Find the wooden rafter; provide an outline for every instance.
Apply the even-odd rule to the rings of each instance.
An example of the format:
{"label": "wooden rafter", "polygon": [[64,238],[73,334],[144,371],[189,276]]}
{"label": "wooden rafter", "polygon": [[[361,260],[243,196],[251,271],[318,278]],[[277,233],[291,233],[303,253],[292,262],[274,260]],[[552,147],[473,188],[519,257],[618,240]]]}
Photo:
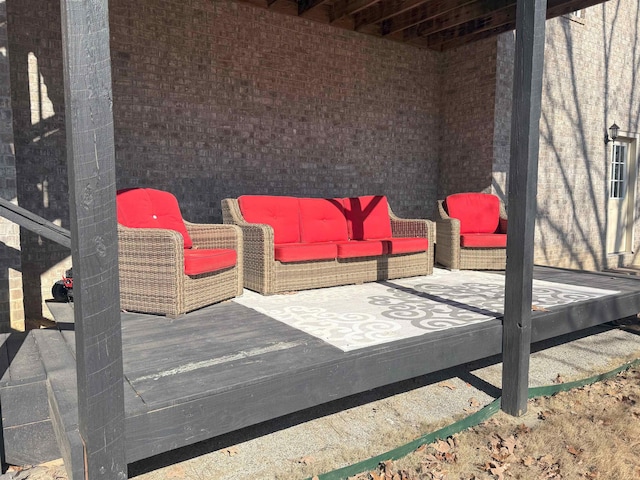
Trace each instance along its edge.
{"label": "wooden rafter", "polygon": [[302,16],[307,13],[313,9],[325,4],[326,4],[328,0],[298,0],[298,15]]}
{"label": "wooden rafter", "polygon": [[331,7],[330,16],[330,21],[332,22],[346,16],[358,14],[360,12],[367,9],[373,5],[379,5],[381,0],[339,0]]}
{"label": "wooden rafter", "polygon": [[474,2],[469,0],[442,0],[437,3],[430,2],[396,16],[389,18],[383,22],[382,29],[383,35],[389,35],[398,32],[427,21],[434,20],[441,15]]}
{"label": "wooden rafter", "polygon": [[401,14],[427,2],[429,0],[392,0],[390,1],[385,1],[377,2],[369,8],[358,12],[354,16],[355,26],[355,30],[360,30],[362,27],[383,21],[394,16]]}
{"label": "wooden rafter", "polygon": [[[449,49],[515,29],[516,0],[239,0],[258,5],[283,13],[299,15],[312,20],[332,24],[338,27],[384,37],[396,41],[410,43],[417,46],[437,50]],[[609,0],[547,0],[546,19],[552,18],[603,3]]]}
{"label": "wooden rafter", "polygon": [[409,41],[419,37],[426,38],[427,42],[426,46],[434,49],[441,50],[442,46],[453,40],[460,38],[468,39],[468,35],[475,35],[496,29],[503,29],[500,31],[507,31],[513,28],[516,16],[516,7],[513,5],[484,16],[478,17],[474,16],[470,19],[462,23],[457,23],[454,18],[449,25],[449,23],[438,24],[436,21],[431,24],[425,23],[419,25],[413,30],[404,32],[404,40]]}

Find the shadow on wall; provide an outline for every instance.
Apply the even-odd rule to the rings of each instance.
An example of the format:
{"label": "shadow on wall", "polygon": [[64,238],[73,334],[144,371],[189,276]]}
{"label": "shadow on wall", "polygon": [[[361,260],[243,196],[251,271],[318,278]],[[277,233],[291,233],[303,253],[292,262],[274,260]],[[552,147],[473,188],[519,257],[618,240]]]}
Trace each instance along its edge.
{"label": "shadow on wall", "polygon": [[[0,276],[0,294],[5,295],[2,299],[7,308],[11,309],[10,301],[12,301],[10,292],[13,286],[10,271],[13,270],[20,272],[21,270],[20,265],[21,255],[20,251],[7,245],[4,243],[0,243],[0,259],[2,259],[2,264],[1,268],[4,270]],[[12,325],[11,312],[2,312],[2,318],[6,318],[8,322],[0,324],[0,333],[5,333],[16,327]]]}
{"label": "shadow on wall", "polygon": [[[634,2],[635,32],[631,31],[629,22],[623,17],[629,13],[632,2],[621,1],[613,9],[602,5],[587,12],[584,25],[564,18],[553,24],[553,34],[547,37],[543,91],[538,188],[538,209],[536,231],[536,263],[591,270],[601,270],[623,261],[628,262],[632,256],[608,255],[607,229],[625,215],[625,211],[608,209],[612,144],[605,145],[603,138],[607,127],[616,120],[625,130],[638,131],[638,92],[630,86],[636,85],[640,64],[640,52],[638,48],[640,17],[640,4]],[[603,26],[599,42],[594,38],[595,24]],[[622,61],[630,55],[634,60],[629,83],[629,64]],[[588,54],[596,48],[601,49],[602,59],[594,58]],[[637,240],[628,248],[632,251],[637,244]],[[623,58],[620,51],[627,48]],[[638,221],[636,213],[633,221]]]}
{"label": "shadow on wall", "polygon": [[[18,203],[24,208],[56,224],[69,228],[69,210],[64,119],[64,89],[62,63],[62,52],[53,51],[58,42],[30,41],[21,36],[29,33],[16,33],[9,38],[10,49],[12,99]],[[25,319],[38,321],[44,317],[44,300],[51,298],[51,288],[70,264],[70,251],[66,248],[21,228],[20,235]],[[60,23],[55,16],[48,21],[50,25],[58,25],[57,38],[60,38]],[[55,6],[43,4],[43,9]],[[18,24],[13,31],[21,31]]]}

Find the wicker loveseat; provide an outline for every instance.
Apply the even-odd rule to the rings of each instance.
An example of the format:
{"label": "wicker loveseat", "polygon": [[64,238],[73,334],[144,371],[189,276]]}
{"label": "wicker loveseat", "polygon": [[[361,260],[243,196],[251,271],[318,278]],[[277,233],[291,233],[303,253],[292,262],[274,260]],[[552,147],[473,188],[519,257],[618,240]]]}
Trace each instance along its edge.
{"label": "wicker loveseat", "polygon": [[237,296],[242,294],[242,231],[233,225],[215,225],[195,224],[183,220],[176,198],[170,193],[152,189],[137,188],[118,191],[116,199],[118,224],[120,290],[121,308],[139,312],[159,314],[175,317],[189,311]]}
{"label": "wicker loveseat", "polygon": [[502,270],[506,268],[507,217],[504,207],[497,196],[491,194],[475,193],[460,193],[448,196],[444,201],[438,201],[438,209],[440,218],[436,220],[436,262],[453,270],[463,269],[484,270]]}
{"label": "wicker loveseat", "polygon": [[244,244],[244,287],[265,294],[269,294],[346,284],[354,284],[379,280],[431,274],[433,270],[433,252],[434,228],[432,221],[401,219],[392,214],[385,196],[368,196],[332,199],[273,196],[242,196],[237,199],[226,199],[222,201],[223,220],[225,224],[234,224],[242,228]]}

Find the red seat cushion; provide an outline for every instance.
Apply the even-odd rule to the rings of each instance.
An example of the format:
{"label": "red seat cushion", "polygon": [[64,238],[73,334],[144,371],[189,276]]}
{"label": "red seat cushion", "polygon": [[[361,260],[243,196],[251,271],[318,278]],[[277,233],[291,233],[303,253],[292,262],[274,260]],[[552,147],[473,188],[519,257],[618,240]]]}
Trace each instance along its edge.
{"label": "red seat cushion", "polygon": [[385,249],[385,254],[398,254],[413,253],[427,251],[429,246],[428,239],[419,237],[408,237],[406,238],[392,238],[384,239]]}
{"label": "red seat cushion", "polygon": [[500,202],[497,196],[491,194],[477,193],[459,193],[447,197],[445,203],[449,216],[460,220],[460,233],[495,233],[498,228],[500,209]]}
{"label": "red seat cushion", "polygon": [[348,237],[347,222],[345,217],[343,204],[340,200],[315,198],[299,198],[300,224],[300,230],[301,242],[306,243],[328,242],[339,241],[348,241]]}
{"label": "red seat cushion", "polygon": [[300,227],[298,199],[294,197],[276,196],[257,196],[245,195],[238,198],[240,209],[245,220],[250,223],[268,224],[274,229],[274,244],[282,244],[300,242]]}
{"label": "red seat cushion", "polygon": [[192,242],[185,226],[176,197],[168,192],[147,188],[132,188],[118,191],[116,196],[117,216],[119,223],[129,228],[156,228],[173,230],[182,234],[184,241],[184,248],[191,248]]}
{"label": "red seat cushion", "polygon": [[229,249],[207,249],[199,250],[189,249],[184,251],[184,266],[185,274],[192,276],[216,271],[235,266],[237,261],[237,254],[235,250]]}
{"label": "red seat cushion", "polygon": [[354,198],[347,198],[343,199],[349,232],[349,238],[353,240],[359,240],[380,239],[392,237],[391,224],[388,209],[388,204],[385,196],[361,196]]}
{"label": "red seat cushion", "polygon": [[460,236],[460,243],[461,247],[474,248],[506,248],[507,240],[507,234],[465,234]]}
{"label": "red seat cushion", "polygon": [[296,243],[284,244],[275,245],[274,252],[275,259],[283,263],[292,262],[335,259],[337,256],[337,245],[334,243],[318,243],[312,244]]}
{"label": "red seat cushion", "polygon": [[337,245],[337,254],[338,258],[351,258],[373,256],[378,256],[384,254],[384,247],[383,242],[376,240],[363,240],[361,241],[351,241],[339,243]]}

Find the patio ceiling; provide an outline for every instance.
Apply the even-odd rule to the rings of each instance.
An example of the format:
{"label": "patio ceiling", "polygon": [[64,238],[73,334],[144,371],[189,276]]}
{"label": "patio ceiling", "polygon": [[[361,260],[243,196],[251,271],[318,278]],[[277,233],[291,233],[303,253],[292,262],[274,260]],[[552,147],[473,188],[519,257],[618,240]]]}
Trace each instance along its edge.
{"label": "patio ceiling", "polygon": [[[516,0],[239,0],[277,12],[301,17],[339,27],[439,51],[445,50],[486,38],[514,29],[516,20]],[[607,0],[548,0],[547,11],[547,19],[552,18],[605,2]]]}

